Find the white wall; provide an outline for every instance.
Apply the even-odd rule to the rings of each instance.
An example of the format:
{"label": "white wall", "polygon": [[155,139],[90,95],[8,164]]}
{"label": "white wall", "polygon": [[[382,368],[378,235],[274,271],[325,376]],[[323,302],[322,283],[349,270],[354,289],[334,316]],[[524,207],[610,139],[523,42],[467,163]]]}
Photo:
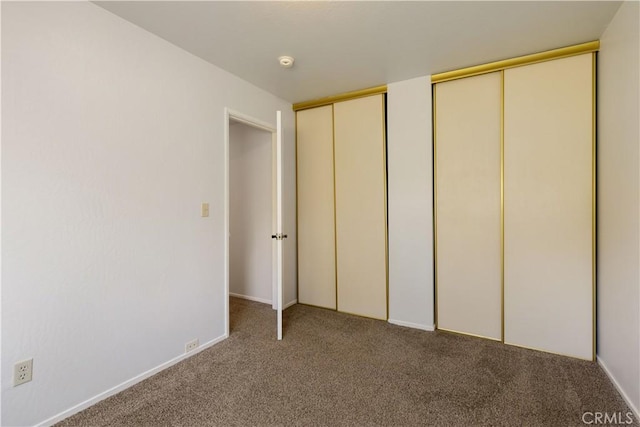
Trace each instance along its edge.
{"label": "white wall", "polygon": [[624,2],[601,38],[601,46],[598,58],[598,263],[598,358],[637,413],[640,406],[640,153],[639,109],[640,85],[639,64],[640,39],[639,22],[639,2]]}
{"label": "white wall", "polygon": [[[291,105],[197,58],[88,2],[2,2],[2,393],[2,425],[33,425],[70,409],[163,364],[180,359],[186,342],[197,337],[203,345],[224,336],[224,106],[275,125],[275,110],[282,109],[284,121],[285,226],[290,238],[285,241],[285,302],[295,299],[295,180],[294,120]],[[15,388],[11,385],[13,363],[34,357],[34,381]],[[205,200],[211,204],[210,218],[200,218],[200,205]]]}
{"label": "white wall", "polygon": [[272,226],[273,217],[272,194],[272,136],[270,132],[258,129],[242,124],[233,124],[229,131],[230,197],[230,274],[229,285],[230,293],[267,303],[272,303],[272,243],[271,234],[275,231]]}
{"label": "white wall", "polygon": [[388,84],[387,89],[388,200],[389,290],[389,322],[433,331],[434,324],[433,241],[433,212],[432,205],[433,189],[431,94],[430,76]]}

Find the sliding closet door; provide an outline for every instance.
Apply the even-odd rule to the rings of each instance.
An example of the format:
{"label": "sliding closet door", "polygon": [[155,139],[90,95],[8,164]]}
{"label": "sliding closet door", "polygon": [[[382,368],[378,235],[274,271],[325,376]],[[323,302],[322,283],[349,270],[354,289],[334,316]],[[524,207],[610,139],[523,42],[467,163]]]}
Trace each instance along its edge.
{"label": "sliding closet door", "polygon": [[335,309],[336,305],[335,235],[334,200],[333,130],[332,105],[297,112],[297,198],[298,220],[297,228],[298,238],[298,299],[300,303]]}
{"label": "sliding closet door", "polygon": [[346,312],[381,319],[387,319],[387,270],[386,237],[386,172],[384,122],[384,99],[381,95],[334,103],[336,202],[337,274],[338,311]]}
{"label": "sliding closet door", "polygon": [[502,335],[501,195],[501,72],[439,83],[435,87],[435,168],[436,174],[437,328],[500,340]]}
{"label": "sliding closet door", "polygon": [[593,136],[592,132],[593,98],[592,53],[505,70],[505,199],[505,343],[588,359],[593,358],[593,239],[592,230]]}

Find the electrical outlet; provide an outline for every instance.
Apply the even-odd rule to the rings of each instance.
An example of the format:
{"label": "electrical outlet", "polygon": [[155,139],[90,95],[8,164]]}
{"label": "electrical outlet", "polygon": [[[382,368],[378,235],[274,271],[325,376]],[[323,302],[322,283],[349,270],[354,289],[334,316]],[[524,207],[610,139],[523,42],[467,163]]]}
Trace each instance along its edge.
{"label": "electrical outlet", "polygon": [[187,353],[194,350],[199,347],[199,339],[195,339],[195,340],[188,342],[185,346],[185,353]]}
{"label": "electrical outlet", "polygon": [[32,380],[33,364],[33,359],[29,359],[16,363],[14,366],[14,387],[30,381]]}
{"label": "electrical outlet", "polygon": [[202,203],[201,208],[201,217],[208,217],[209,215],[209,203]]}

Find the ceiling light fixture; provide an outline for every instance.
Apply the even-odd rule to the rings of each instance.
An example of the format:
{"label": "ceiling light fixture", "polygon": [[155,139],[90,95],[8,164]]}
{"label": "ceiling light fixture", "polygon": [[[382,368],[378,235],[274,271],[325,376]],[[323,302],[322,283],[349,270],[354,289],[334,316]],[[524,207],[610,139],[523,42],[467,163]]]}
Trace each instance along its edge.
{"label": "ceiling light fixture", "polygon": [[278,59],[278,60],[280,64],[283,68],[290,68],[293,66],[294,62],[294,58],[289,56],[280,56]]}

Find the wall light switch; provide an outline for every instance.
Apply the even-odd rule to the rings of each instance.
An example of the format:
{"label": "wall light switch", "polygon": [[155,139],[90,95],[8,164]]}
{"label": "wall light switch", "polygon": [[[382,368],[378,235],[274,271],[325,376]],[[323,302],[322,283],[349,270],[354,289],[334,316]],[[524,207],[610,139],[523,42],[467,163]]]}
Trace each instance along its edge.
{"label": "wall light switch", "polygon": [[202,203],[201,208],[201,216],[204,217],[208,217],[209,215],[209,203]]}

